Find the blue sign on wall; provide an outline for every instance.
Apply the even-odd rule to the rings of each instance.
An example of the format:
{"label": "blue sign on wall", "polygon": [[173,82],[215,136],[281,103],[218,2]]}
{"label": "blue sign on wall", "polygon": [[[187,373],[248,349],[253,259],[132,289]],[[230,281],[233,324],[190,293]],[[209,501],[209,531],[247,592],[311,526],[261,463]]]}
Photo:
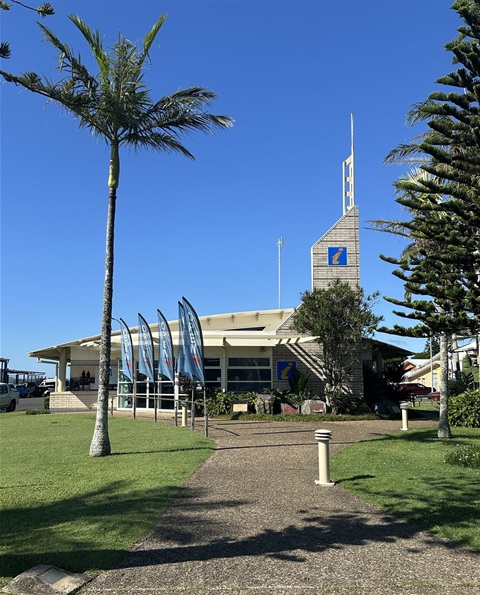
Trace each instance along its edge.
{"label": "blue sign on wall", "polygon": [[347,266],[348,261],[347,256],[347,247],[345,246],[335,247],[328,247],[328,266]]}
{"label": "blue sign on wall", "polygon": [[296,361],[277,361],[277,380],[288,380],[296,366]]}

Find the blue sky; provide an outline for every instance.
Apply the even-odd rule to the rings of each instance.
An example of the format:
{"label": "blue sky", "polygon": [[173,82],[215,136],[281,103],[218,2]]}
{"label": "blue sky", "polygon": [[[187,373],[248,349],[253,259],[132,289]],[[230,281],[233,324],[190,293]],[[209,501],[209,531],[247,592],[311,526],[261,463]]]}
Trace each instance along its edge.
{"label": "blue sky", "polygon": [[[196,159],[193,163],[180,155],[123,152],[117,205],[114,316],[136,326],[138,312],[154,323],[158,307],[169,320],[177,317],[177,301],[185,295],[201,315],[274,308],[278,306],[278,238],[286,239],[281,254],[281,306],[298,306],[301,292],[310,288],[310,247],[342,216],[342,161],[350,154],[350,112],[355,118],[356,203],[360,211],[361,282],[366,292],[401,298],[404,288],[378,254],[399,255],[403,245],[400,240],[368,229],[368,220],[401,218],[402,214],[394,199],[392,183],[405,168],[382,165],[386,153],[421,130],[405,126],[407,109],[436,89],[435,80],[453,69],[444,45],[455,36],[460,22],[449,0],[251,0],[131,1],[71,0],[53,2],[57,14],[42,21],[89,62],[88,48],[67,15],[76,14],[103,34],[107,47],[121,34],[132,40],[141,39],[163,12],[169,15],[151,51],[152,64],[144,75],[155,99],[188,86],[200,85],[215,91],[219,97],[210,111],[235,118],[235,128],[212,135],[197,134],[183,140]],[[25,356],[28,351],[99,333],[103,287],[108,164],[109,154],[105,145],[78,128],[72,117],[28,92],[3,83],[1,89],[1,356],[10,358],[12,368],[54,371]],[[34,14],[15,5],[10,12],[1,14],[1,38],[10,42],[14,56],[1,67],[12,72],[35,71],[56,78],[56,53],[42,41]],[[377,337],[415,351],[422,349],[425,342],[381,335]],[[390,324],[402,321],[391,314],[391,305],[381,299],[376,310]]]}

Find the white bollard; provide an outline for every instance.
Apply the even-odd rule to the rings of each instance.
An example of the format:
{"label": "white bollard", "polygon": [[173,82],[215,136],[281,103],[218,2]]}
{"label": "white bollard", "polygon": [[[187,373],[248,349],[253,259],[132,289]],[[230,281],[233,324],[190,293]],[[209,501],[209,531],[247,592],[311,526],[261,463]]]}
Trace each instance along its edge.
{"label": "white bollard", "polygon": [[184,403],[182,403],[182,413],[181,417],[182,421],[181,425],[182,427],[186,427],[187,425],[187,405]]}
{"label": "white bollard", "polygon": [[400,407],[402,415],[402,426],[401,430],[403,431],[407,431],[409,430],[408,421],[408,410],[410,407],[408,402],[400,402]]}
{"label": "white bollard", "polygon": [[329,444],[331,437],[331,431],[319,429],[315,431],[315,438],[318,442],[319,472],[319,479],[314,481],[317,485],[332,486],[336,483],[332,482],[330,478],[329,451]]}

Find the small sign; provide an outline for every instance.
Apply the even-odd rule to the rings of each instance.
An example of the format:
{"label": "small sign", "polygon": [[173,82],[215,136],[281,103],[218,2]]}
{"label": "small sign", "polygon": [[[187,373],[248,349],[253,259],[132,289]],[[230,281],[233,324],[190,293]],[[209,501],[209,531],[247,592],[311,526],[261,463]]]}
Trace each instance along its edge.
{"label": "small sign", "polygon": [[296,361],[277,361],[277,380],[288,380],[292,374],[293,371],[296,367]]}
{"label": "small sign", "polygon": [[336,247],[328,247],[328,266],[347,266],[347,246],[338,246]]}

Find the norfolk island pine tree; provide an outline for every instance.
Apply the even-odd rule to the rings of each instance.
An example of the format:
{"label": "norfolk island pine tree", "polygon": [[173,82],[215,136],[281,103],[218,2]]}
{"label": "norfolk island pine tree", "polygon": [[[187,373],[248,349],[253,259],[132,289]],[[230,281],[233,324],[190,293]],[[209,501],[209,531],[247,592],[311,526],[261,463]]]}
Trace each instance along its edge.
{"label": "norfolk island pine tree", "polygon": [[[446,344],[447,336],[456,333],[478,333],[480,325],[479,244],[480,202],[477,194],[480,181],[479,99],[480,59],[479,45],[480,29],[480,2],[476,0],[459,0],[452,5],[464,22],[458,29],[459,36],[446,45],[446,50],[453,53],[453,64],[460,66],[456,70],[441,78],[436,82],[455,90],[434,92],[423,102],[412,107],[406,120],[412,124],[422,120],[428,124],[428,131],[409,144],[399,146],[387,156],[387,161],[420,161],[420,167],[426,175],[414,181],[401,180],[395,185],[405,193],[398,201],[409,209],[413,216],[409,232],[431,244],[431,249],[423,254],[423,259],[411,259],[409,264],[404,257],[402,266],[394,273],[405,281],[416,269],[409,289],[415,289],[413,283],[417,282],[417,293],[431,298],[438,306],[433,310],[427,300],[413,302],[410,298],[402,302],[389,300],[412,310],[408,318],[419,320],[443,333],[442,352],[442,370],[447,371]],[[448,398],[445,377],[441,387],[439,437],[449,437],[447,416]],[[421,331],[419,326],[408,329],[397,327],[398,334],[412,334],[412,330]],[[400,265],[399,260],[389,259],[392,263]]]}

